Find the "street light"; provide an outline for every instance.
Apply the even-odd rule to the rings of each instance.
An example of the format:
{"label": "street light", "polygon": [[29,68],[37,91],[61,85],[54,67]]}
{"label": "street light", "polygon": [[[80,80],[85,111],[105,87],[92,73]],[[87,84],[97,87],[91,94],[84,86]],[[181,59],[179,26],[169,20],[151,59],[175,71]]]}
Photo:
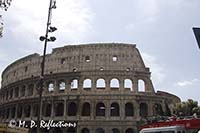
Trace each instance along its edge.
{"label": "street light", "polygon": [[52,9],[56,9],[56,0],[50,0],[50,3],[48,13],[48,18],[47,23],[46,32],[45,36],[40,36],[39,40],[42,41],[44,41],[44,47],[43,56],[41,64],[41,72],[39,85],[40,85],[38,89],[39,98],[38,99],[38,109],[37,126],[37,133],[40,133],[40,123],[41,119],[42,105],[42,94],[43,90],[44,74],[45,62],[46,52],[47,42],[53,42],[57,39],[54,37],[48,37],[48,33],[51,32],[51,33],[57,30],[57,28],[56,27],[52,27],[51,24]]}

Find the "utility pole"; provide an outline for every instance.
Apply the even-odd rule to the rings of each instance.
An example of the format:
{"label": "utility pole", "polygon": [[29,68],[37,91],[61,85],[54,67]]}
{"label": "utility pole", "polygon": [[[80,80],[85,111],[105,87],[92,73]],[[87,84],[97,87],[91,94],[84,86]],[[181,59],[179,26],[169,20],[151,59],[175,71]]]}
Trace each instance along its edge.
{"label": "utility pole", "polygon": [[37,133],[40,133],[40,124],[42,112],[42,96],[44,84],[44,76],[45,62],[46,52],[47,44],[48,42],[52,42],[56,40],[56,38],[54,37],[48,37],[48,33],[51,32],[53,32],[57,30],[57,28],[56,27],[52,27],[51,25],[52,9],[56,9],[56,0],[50,0],[50,3],[48,13],[48,18],[47,23],[46,32],[45,36],[41,36],[39,39],[41,40],[39,41],[44,41],[44,47],[42,59],[41,66],[40,84],[40,85],[38,89],[38,95],[39,93],[38,102],[38,109],[37,126]]}

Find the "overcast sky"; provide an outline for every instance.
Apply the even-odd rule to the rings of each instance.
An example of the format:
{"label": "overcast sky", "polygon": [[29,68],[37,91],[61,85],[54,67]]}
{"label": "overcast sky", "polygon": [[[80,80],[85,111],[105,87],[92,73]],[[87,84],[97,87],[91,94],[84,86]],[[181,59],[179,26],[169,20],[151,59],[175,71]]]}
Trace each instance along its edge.
{"label": "overcast sky", "polygon": [[[131,43],[136,44],[141,53],[147,67],[150,67],[152,74],[152,79],[155,90],[160,90],[169,92],[178,96],[183,100],[191,98],[199,102],[200,104],[200,51],[197,46],[197,44],[192,31],[192,27],[196,26],[200,26],[200,0],[57,0],[57,9],[53,10],[52,21],[52,25],[57,27],[58,29],[53,35],[57,38],[56,42],[48,44],[48,52],[51,52],[51,48],[67,45],[88,43],[109,42],[114,42]],[[46,25],[49,0],[14,0],[6,13],[1,10],[1,14],[3,14],[4,28],[3,38],[0,39],[0,70],[3,71],[7,65],[20,58],[33,53],[42,53],[43,43],[38,40],[39,36],[44,35]]]}

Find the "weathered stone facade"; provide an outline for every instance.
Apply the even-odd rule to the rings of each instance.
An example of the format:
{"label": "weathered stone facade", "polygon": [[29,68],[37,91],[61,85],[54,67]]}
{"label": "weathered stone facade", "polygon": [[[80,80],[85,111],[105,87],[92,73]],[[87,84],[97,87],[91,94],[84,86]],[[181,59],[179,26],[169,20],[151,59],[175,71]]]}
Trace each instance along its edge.
{"label": "weathered stone facade", "polygon": [[[47,55],[45,69],[45,85],[43,93],[43,100],[42,119],[47,120],[51,119],[55,120],[78,121],[77,133],[94,133],[92,132],[99,133],[103,131],[107,133],[130,133],[137,132],[137,121],[147,116],[158,115],[166,111],[166,103],[171,108],[176,103],[180,101],[178,97],[168,93],[160,91],[156,93],[153,86],[150,78],[151,74],[149,68],[146,67],[138,50],[134,44],[122,44],[112,43],[110,44],[98,44],[72,45],[54,49],[52,53]],[[39,83],[41,68],[40,68],[42,57],[38,54],[33,54],[18,60],[11,64],[3,71],[2,78],[2,87],[0,91],[0,122],[8,122],[12,119],[29,121],[32,120],[37,120],[37,103],[38,97],[37,90]],[[74,130],[65,128],[62,132],[68,132]]]}

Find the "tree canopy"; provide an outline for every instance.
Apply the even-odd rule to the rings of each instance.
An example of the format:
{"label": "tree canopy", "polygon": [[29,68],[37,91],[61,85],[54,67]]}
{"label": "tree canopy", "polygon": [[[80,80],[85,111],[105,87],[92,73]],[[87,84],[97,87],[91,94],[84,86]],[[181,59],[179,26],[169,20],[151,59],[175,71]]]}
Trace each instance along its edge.
{"label": "tree canopy", "polygon": [[196,113],[198,115],[200,115],[200,106],[198,106],[198,102],[191,99],[188,99],[187,101],[179,103],[178,102],[174,108],[174,114],[178,116],[191,116]]}

